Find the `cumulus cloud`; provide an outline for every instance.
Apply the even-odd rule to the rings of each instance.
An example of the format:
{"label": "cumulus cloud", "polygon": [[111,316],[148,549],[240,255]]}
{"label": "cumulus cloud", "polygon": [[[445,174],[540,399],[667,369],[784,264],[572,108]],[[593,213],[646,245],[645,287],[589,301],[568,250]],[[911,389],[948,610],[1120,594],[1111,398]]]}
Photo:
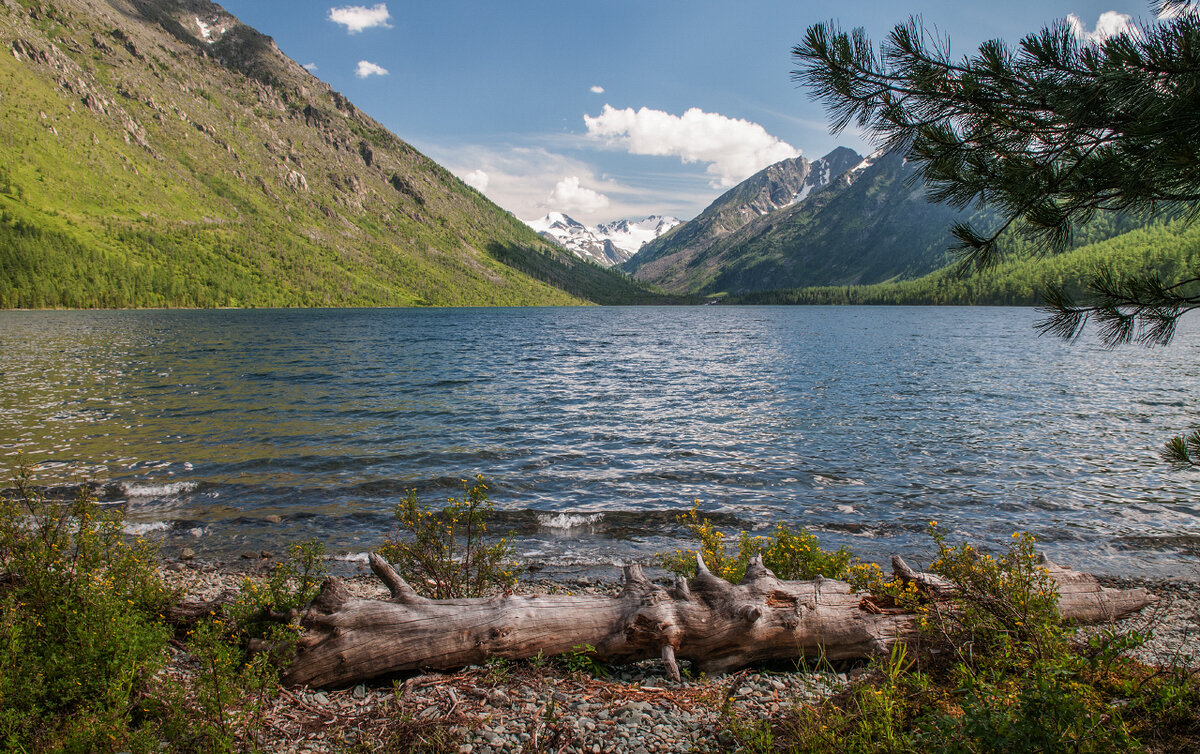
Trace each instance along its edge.
{"label": "cumulus cloud", "polygon": [[610,200],[604,195],[596,191],[581,185],[581,179],[577,176],[565,177],[557,183],[546,201],[547,206],[566,212],[594,212],[609,206]]}
{"label": "cumulus cloud", "polygon": [[718,188],[732,186],[765,167],[781,160],[798,156],[800,151],[770,134],[759,124],[693,108],[678,116],[644,107],[636,111],[631,108],[619,110],[606,104],[600,115],[594,117],[585,115],[584,119],[589,135],[605,139],[608,143],[625,148],[630,154],[645,155],[678,156],[685,163],[706,163],[712,186]]}
{"label": "cumulus cloud", "polygon": [[598,85],[594,85],[590,87],[590,91],[595,94],[603,94],[605,91],[604,87]]}
{"label": "cumulus cloud", "polygon": [[[450,145],[422,144],[422,150],[465,180],[472,172],[479,171],[488,175],[486,197],[521,218],[537,218],[551,211],[566,211],[564,207],[553,203],[556,185],[566,176],[578,176],[579,185],[605,197],[610,203],[593,211],[571,210],[567,213],[581,222],[592,224],[625,217],[643,217],[653,214],[669,214],[679,217],[692,217],[712,201],[713,193],[703,175],[626,174],[619,177],[602,173],[588,161],[547,149],[545,145],[554,140],[540,134],[535,146],[510,145],[503,147],[458,144]],[[591,137],[578,136],[563,143],[574,151]]]}
{"label": "cumulus cloud", "polygon": [[317,63],[308,63],[301,66],[310,72],[315,73],[318,69]]}
{"label": "cumulus cloud", "polygon": [[461,176],[462,180],[468,185],[482,193],[486,191],[490,179],[488,174],[482,170],[477,169],[469,172]]}
{"label": "cumulus cloud", "polygon": [[389,71],[381,66],[365,60],[360,60],[357,64],[355,74],[358,78],[363,79],[373,75],[380,75],[378,76],[388,75]]}
{"label": "cumulus cloud", "polygon": [[1089,31],[1083,21],[1074,14],[1068,14],[1067,19],[1067,24],[1076,38],[1086,44],[1100,44],[1112,37],[1125,34],[1135,38],[1140,36],[1140,32],[1130,15],[1112,11],[1106,11],[1100,15],[1094,31]]}
{"label": "cumulus cloud", "polygon": [[385,3],[379,3],[370,8],[362,6],[347,6],[331,8],[328,12],[328,19],[336,23],[346,26],[349,33],[354,34],[373,27],[391,28],[388,23],[390,15]]}

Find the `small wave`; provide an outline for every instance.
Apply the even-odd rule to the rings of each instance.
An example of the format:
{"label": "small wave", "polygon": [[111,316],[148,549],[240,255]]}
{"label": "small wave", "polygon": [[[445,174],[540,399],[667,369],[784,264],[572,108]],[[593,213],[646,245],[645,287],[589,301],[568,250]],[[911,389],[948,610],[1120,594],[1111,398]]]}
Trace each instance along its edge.
{"label": "small wave", "polygon": [[818,484],[825,485],[863,486],[867,485],[865,481],[848,477],[832,477],[819,474],[813,474],[813,481]]}
{"label": "small wave", "polygon": [[369,563],[369,555],[366,551],[354,553],[345,553],[333,555],[327,559],[334,561],[358,563]]}
{"label": "small wave", "polygon": [[554,515],[544,514],[538,514],[537,521],[539,526],[545,528],[566,530],[594,525],[604,518],[604,513],[582,514],[559,513]]}
{"label": "small wave", "polygon": [[163,531],[169,529],[170,525],[164,521],[154,521],[156,522],[136,523],[126,523],[124,526],[124,533],[128,535],[139,536],[151,533],[157,531]]}
{"label": "small wave", "polygon": [[120,485],[125,495],[131,498],[151,498],[177,496],[189,493],[197,489],[200,484],[192,481],[182,481],[160,484],[138,484],[126,483]]}

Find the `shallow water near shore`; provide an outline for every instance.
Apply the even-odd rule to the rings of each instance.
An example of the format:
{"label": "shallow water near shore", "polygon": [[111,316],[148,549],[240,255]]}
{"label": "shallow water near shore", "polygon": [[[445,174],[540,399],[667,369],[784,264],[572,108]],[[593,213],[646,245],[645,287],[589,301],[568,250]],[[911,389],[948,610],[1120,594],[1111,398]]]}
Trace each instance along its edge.
{"label": "shallow water near shore", "polygon": [[674,517],[696,501],[725,528],[764,531],[777,522],[807,526],[829,547],[847,545],[864,558],[883,560],[895,552],[925,562],[930,519],[960,537],[1002,546],[1014,530],[1032,531],[1056,559],[1093,572],[1200,579],[1200,473],[1171,471],[1156,456],[1166,438],[1190,429],[1198,416],[1200,333],[1187,319],[1171,347],[1103,349],[1087,337],[1075,344],[1035,336],[1033,310],[996,308],[820,307],[36,312],[0,312],[0,452],[10,464],[21,451],[47,485],[98,481],[103,503],[125,506],[131,531],[161,537],[169,553],[185,546],[217,559],[315,536],[350,563],[388,533],[392,508],[410,488],[431,501],[459,493],[462,479],[483,474],[498,510],[492,530],[511,533],[521,559],[566,566],[631,561],[686,545]]}

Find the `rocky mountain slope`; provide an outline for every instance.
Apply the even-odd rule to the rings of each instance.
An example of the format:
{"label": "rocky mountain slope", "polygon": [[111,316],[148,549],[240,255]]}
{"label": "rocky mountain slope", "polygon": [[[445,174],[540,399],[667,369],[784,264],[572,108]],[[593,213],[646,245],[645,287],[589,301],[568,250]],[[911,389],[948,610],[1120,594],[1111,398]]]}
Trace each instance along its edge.
{"label": "rocky mountain slope", "polygon": [[587,226],[562,213],[552,212],[541,218],[524,222],[543,237],[568,249],[581,258],[606,267],[626,262],[646,244],[682,222],[675,217],[654,215],[640,220],[624,219],[592,226]]}
{"label": "rocky mountain slope", "polygon": [[[981,228],[993,227],[996,221],[990,210],[973,208],[961,209],[929,202],[918,170],[898,153],[873,155],[861,160],[805,196],[786,201],[795,184],[771,179],[773,168],[786,175],[788,161],[767,169],[717,200],[700,217],[647,246],[624,267],[638,277],[674,292],[705,295],[750,293],[821,286],[849,286],[915,279],[953,263],[951,229],[956,221],[967,221]],[[1098,242],[1144,226],[1149,219],[1105,213],[1075,232],[1072,247]],[[1000,241],[1007,252],[1021,258],[1031,253],[1020,236],[1011,232]],[[762,196],[778,184],[773,193],[785,201],[745,201]]]}
{"label": "rocky mountain slope", "polygon": [[731,291],[741,292],[816,285],[856,285],[920,276],[950,263],[951,228],[957,220],[984,219],[976,213],[929,202],[915,168],[896,153],[869,157],[807,200],[757,218],[708,247],[698,267],[704,272],[698,277],[704,292]]}
{"label": "rocky mountain slope", "polygon": [[654,295],[553,245],[394,135],[278,50],[272,40],[205,0],[0,0],[0,306],[44,307],[550,304],[655,300]]}
{"label": "rocky mountain slope", "polygon": [[765,168],[719,197],[697,217],[643,247],[634,258],[623,264],[623,270],[672,290],[700,290],[696,280],[703,277],[704,261],[710,248],[755,220],[800,203],[860,163],[863,158],[851,149],[841,147],[813,163],[803,157],[785,160]]}

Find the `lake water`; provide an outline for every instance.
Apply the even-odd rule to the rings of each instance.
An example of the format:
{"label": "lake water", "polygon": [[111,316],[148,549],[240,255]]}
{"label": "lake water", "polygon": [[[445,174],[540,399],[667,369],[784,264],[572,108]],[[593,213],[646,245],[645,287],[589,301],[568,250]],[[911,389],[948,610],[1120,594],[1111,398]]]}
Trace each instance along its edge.
{"label": "lake water", "polygon": [[780,521],[810,528],[829,546],[849,545],[863,557],[882,560],[897,552],[927,563],[931,545],[923,530],[931,519],[959,537],[1002,546],[1016,529],[1034,532],[1056,560],[1100,572],[1200,578],[1200,473],[1171,471],[1156,455],[1169,435],[1189,430],[1200,415],[1200,331],[1186,321],[1171,347],[1103,349],[1087,338],[1074,344],[1034,335],[1032,310],[987,308],[696,307],[622,308],[71,312],[0,312],[0,451],[7,466],[21,450],[47,484],[96,479],[106,504],[124,505],[132,530],[161,537],[169,554],[187,545],[203,556],[226,557],[314,536],[347,559],[378,544],[391,528],[391,509],[409,488],[434,501],[461,491],[461,478],[484,474],[499,512],[492,529],[512,532],[522,558],[562,566],[624,562],[685,545],[674,518],[696,501],[725,527],[763,530]]}

